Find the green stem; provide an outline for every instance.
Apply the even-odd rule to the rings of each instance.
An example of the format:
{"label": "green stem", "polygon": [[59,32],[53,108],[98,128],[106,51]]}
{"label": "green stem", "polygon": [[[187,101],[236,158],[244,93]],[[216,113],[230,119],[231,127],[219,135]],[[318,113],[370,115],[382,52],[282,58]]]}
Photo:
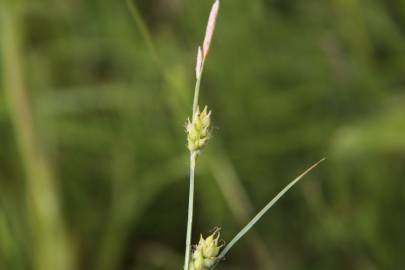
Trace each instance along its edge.
{"label": "green stem", "polygon": [[191,248],[192,223],[193,219],[194,197],[194,187],[195,169],[195,165],[197,153],[196,152],[192,152],[191,154],[190,152],[190,181],[189,192],[188,213],[187,225],[186,242],[185,258],[184,265],[184,270],[188,270],[190,262]]}
{"label": "green stem", "polygon": [[197,79],[195,87],[194,99],[193,106],[193,113],[192,117],[194,118],[194,116],[197,110],[198,102],[199,93],[201,81],[201,79]]}
{"label": "green stem", "polygon": [[193,114],[192,116],[193,118],[197,110],[199,97],[199,94],[201,82],[202,74],[204,66],[204,62],[205,62],[203,59],[201,70],[202,68],[201,73],[197,78],[195,86],[194,96],[193,103],[193,111],[192,109]]}

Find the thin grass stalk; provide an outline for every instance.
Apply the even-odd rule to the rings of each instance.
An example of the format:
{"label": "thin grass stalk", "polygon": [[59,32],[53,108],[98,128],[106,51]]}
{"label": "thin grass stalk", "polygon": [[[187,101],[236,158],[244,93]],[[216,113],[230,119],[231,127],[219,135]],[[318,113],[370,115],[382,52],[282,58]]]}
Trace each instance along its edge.
{"label": "thin grass stalk", "polygon": [[[199,98],[200,87],[201,83],[201,76],[199,77],[197,77],[195,88],[193,101],[192,114],[194,116],[197,110]],[[201,63],[203,69],[204,63],[204,62]],[[202,73],[202,70],[201,71]]]}
{"label": "thin grass stalk", "polygon": [[189,190],[188,212],[187,222],[186,243],[185,255],[184,264],[184,270],[188,270],[188,267],[190,263],[191,245],[192,229],[193,219],[194,199],[195,173],[196,153],[191,153],[190,156],[190,169]]}

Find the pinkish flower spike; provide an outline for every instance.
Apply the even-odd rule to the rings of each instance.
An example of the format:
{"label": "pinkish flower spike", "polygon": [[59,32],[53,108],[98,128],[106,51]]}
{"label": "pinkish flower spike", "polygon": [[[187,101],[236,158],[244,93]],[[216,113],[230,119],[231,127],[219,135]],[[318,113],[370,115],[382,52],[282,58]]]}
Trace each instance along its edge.
{"label": "pinkish flower spike", "polygon": [[204,60],[207,56],[209,51],[212,38],[215,28],[216,20],[218,15],[219,7],[220,3],[219,0],[216,0],[212,7],[209,18],[207,27],[204,41],[203,46],[203,52]]}
{"label": "pinkish flower spike", "polygon": [[201,76],[202,72],[203,59],[201,47],[199,46],[198,48],[197,59],[195,71],[196,71],[196,77],[198,80]]}

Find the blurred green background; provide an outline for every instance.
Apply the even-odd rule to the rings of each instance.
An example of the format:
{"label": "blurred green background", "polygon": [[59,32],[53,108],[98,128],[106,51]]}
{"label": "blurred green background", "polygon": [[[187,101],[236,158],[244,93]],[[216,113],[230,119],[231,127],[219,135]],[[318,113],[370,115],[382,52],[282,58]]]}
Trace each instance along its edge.
{"label": "blurred green background", "polygon": [[[405,2],[401,0],[330,0],[223,0],[214,40],[202,83],[201,104],[208,104],[213,110],[214,136],[198,163],[194,239],[216,226],[222,227],[222,236],[226,242],[270,199],[285,185],[312,163],[325,156],[329,159],[283,198],[245,238],[235,246],[219,269],[320,269],[405,269]],[[61,270],[182,269],[185,236],[188,183],[188,154],[185,145],[184,122],[191,112],[196,48],[202,41],[212,0],[135,0],[128,1],[84,0],[0,0],[0,270]]]}

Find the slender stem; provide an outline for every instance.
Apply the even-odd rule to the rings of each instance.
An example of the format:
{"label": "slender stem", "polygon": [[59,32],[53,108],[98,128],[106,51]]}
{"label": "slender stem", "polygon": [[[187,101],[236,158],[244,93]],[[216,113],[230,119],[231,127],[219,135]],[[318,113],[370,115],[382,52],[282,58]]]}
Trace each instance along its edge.
{"label": "slender stem", "polygon": [[193,109],[193,118],[195,114],[195,113],[197,109],[198,103],[199,92],[201,81],[201,79],[197,79],[196,83],[194,96]]}
{"label": "slender stem", "polygon": [[187,227],[186,240],[186,248],[185,253],[184,270],[188,270],[189,266],[190,257],[191,251],[191,242],[192,228],[194,200],[194,187],[195,165],[196,157],[197,153],[196,152],[192,152],[191,154],[190,152],[190,183],[189,192],[188,213]]}
{"label": "slender stem", "polygon": [[226,246],[219,255],[218,260],[219,261],[225,257],[225,256],[234,245],[234,244],[242,238],[260,219],[280,198],[300,180],[322,162],[326,159],[324,158],[319,161],[310,167],[304,172],[291,182],[272,199],[254,218],[235,236]]}
{"label": "slender stem", "polygon": [[205,59],[203,59],[201,65],[201,72],[199,76],[197,77],[195,87],[193,103],[193,118],[197,110],[198,103],[199,97],[199,93],[201,82],[202,75],[204,67]]}

